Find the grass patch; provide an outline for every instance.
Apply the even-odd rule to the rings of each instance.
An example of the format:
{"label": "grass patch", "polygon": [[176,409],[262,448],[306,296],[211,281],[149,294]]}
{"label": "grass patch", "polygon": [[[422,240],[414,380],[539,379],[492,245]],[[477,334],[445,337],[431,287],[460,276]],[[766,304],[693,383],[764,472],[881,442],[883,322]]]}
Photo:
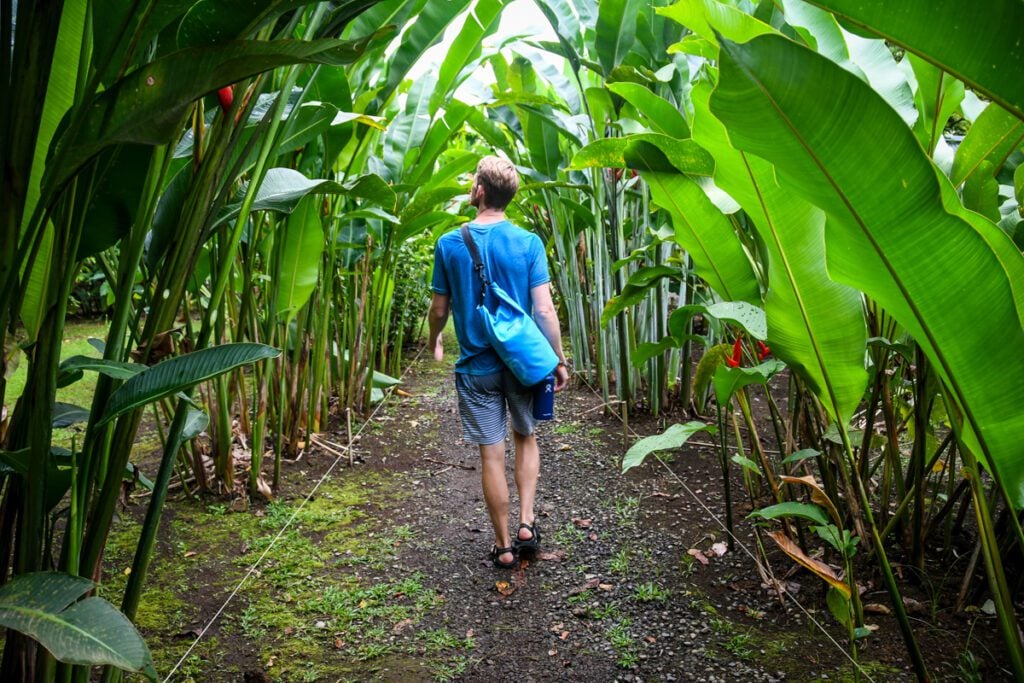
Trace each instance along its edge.
{"label": "grass patch", "polygon": [[559,435],[565,435],[574,434],[580,431],[580,427],[579,423],[573,422],[560,422],[552,427],[552,433]]}
{"label": "grass patch", "polygon": [[623,575],[628,573],[630,565],[630,558],[631,554],[628,548],[620,548],[609,562],[609,570],[616,574]]}
{"label": "grass patch", "polygon": [[637,641],[630,631],[632,624],[630,619],[623,619],[610,627],[606,632],[609,642],[612,646],[617,656],[617,665],[622,668],[631,668],[638,662]]}
{"label": "grass patch", "polygon": [[652,582],[646,582],[639,585],[635,588],[634,596],[638,602],[645,603],[657,602],[662,603],[666,602],[669,596],[669,592],[662,587]]}
{"label": "grass patch", "polygon": [[640,497],[628,497],[618,498],[615,502],[615,517],[619,524],[623,526],[631,526],[635,523],[639,511],[640,501]]}

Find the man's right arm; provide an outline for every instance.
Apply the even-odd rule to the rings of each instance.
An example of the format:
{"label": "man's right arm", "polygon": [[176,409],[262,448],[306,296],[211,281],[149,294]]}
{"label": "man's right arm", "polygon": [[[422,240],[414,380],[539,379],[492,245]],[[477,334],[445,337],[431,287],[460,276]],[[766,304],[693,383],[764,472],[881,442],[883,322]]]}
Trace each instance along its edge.
{"label": "man's right arm", "polygon": [[568,384],[568,371],[561,341],[560,325],[551,295],[550,283],[545,283],[531,289],[531,296],[535,320],[541,330],[547,338],[559,359],[559,364],[555,372],[555,392],[561,391]]}

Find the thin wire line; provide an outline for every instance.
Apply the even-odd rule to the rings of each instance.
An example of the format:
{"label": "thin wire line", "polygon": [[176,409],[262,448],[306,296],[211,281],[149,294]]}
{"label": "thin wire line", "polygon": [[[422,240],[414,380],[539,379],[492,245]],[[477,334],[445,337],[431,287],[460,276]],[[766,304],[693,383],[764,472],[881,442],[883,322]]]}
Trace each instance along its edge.
{"label": "thin wire line", "polygon": [[[346,453],[341,451],[331,465],[298,507],[294,510],[292,514],[257,560],[249,569],[224,602],[209,621],[203,628],[190,646],[163,680],[163,683],[168,683],[173,676],[238,593],[251,576],[258,568],[265,558],[319,488],[330,476],[341,459]],[[388,393],[359,428],[354,436],[359,436],[381,408],[386,405],[395,391]],[[402,374],[403,378],[418,361],[426,347],[424,346],[419,351],[414,359]]]}
{"label": "thin wire line", "polygon": [[[860,672],[869,681],[875,681],[864,669],[830,633],[803,606],[777,579],[767,558],[762,562],[743,541],[730,531],[722,519],[712,511],[664,461],[659,460],[660,464],[676,481],[705,511],[739,546],[757,565],[765,569],[778,590],[797,606],[804,615],[813,623]],[[620,414],[612,413],[635,438],[640,438],[634,429],[622,419]],[[601,398],[596,390],[583,376],[577,375],[596,397]]]}

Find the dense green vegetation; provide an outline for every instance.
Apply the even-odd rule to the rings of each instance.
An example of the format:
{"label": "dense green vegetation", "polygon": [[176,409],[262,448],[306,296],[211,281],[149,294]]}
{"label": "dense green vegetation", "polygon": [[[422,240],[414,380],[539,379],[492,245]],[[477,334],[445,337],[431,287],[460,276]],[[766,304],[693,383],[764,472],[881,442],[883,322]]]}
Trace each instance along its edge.
{"label": "dense green vegetation", "polygon": [[[147,406],[161,440],[161,463],[120,609],[135,619],[168,485],[175,474],[203,494],[267,496],[279,483],[280,463],[333,417],[367,410],[400,372],[403,345],[417,337],[426,303],[432,243],[440,233],[465,219],[467,176],[483,153],[503,153],[519,165],[525,183],[509,215],[545,238],[578,372],[622,416],[715,407],[714,418],[674,428],[628,454],[627,467],[704,429],[716,431],[731,521],[730,473],[739,471],[769,540],[830,584],[829,608],[848,629],[851,649],[867,634],[857,588],[862,572],[881,574],[916,672],[928,676],[888,558],[893,552],[923,573],[927,547],[948,553],[970,517],[976,554],[965,575],[984,572],[1016,677],[1024,678],[1024,657],[1013,608],[1023,540],[1018,511],[1024,506],[1024,365],[1013,355],[1024,346],[1024,215],[1024,81],[1020,0],[996,0],[982,10],[948,2],[686,0],[648,3],[631,0],[538,0],[558,40],[488,43],[508,2],[382,0],[220,2],[190,0],[1,2],[4,96],[0,106],[0,337],[3,341],[0,438],[0,577],[15,577],[0,603],[13,611],[31,581],[63,581],[63,604],[33,605],[42,611],[107,610],[81,597],[97,578],[121,487]],[[151,666],[144,646],[91,658],[86,644],[61,649],[20,618],[8,617],[2,678],[87,681],[89,661],[139,671]],[[107,315],[94,354],[64,354],[65,320],[77,311]],[[408,77],[417,60],[449,31],[449,46],[439,67]],[[60,393],[94,372],[96,387],[68,408]],[[789,387],[785,408],[766,389],[767,380],[786,369]],[[771,434],[758,434],[753,396],[769,406]],[[843,571],[838,573],[808,557],[821,546]],[[68,422],[80,425],[68,443],[53,428]],[[249,456],[249,472],[235,472],[239,447]],[[55,659],[16,631],[44,640]]]}

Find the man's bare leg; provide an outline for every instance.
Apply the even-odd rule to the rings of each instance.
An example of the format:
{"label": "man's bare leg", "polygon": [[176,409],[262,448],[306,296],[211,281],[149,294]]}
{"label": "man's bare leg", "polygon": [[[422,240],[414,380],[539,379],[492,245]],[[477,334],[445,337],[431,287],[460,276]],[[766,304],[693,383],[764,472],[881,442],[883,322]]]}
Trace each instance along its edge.
{"label": "man's bare leg", "polygon": [[[536,491],[539,474],[539,447],[535,435],[525,436],[513,430],[513,434],[515,446],[515,480],[519,495],[520,509],[520,523],[530,525],[534,524],[534,510]],[[519,529],[517,536],[520,541],[528,541],[533,537],[527,529]]]}
{"label": "man's bare leg", "polygon": [[[512,546],[508,526],[509,491],[505,471],[505,443],[502,441],[495,444],[479,446],[481,458],[481,476],[484,498],[495,533],[495,545],[499,548],[506,548]],[[506,564],[514,561],[514,555],[509,552],[499,556],[498,560]]]}

